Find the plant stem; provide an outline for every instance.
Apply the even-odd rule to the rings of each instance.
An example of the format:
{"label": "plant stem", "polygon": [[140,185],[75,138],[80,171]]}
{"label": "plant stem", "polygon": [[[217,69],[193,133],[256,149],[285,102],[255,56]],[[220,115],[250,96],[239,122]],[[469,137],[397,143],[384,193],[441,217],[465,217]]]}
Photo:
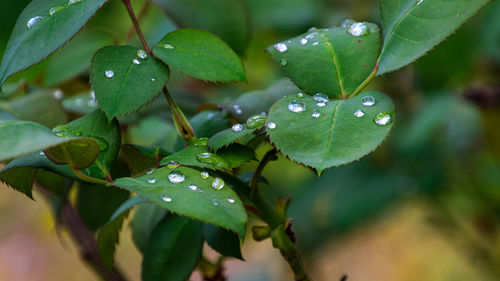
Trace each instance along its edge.
{"label": "plant stem", "polygon": [[371,81],[375,78],[379,68],[378,63],[379,62],[377,62],[373,70],[367,78],[362,83],[353,93],[349,95],[349,98],[352,98],[359,94]]}
{"label": "plant stem", "polygon": [[[140,22],[144,17],[150,5],[150,3],[149,1],[145,1],[144,5],[141,8],[138,15],[137,16],[137,21]],[[135,32],[136,28],[136,27],[134,24],[130,29],[125,38],[125,40],[130,40]]]}
{"label": "plant stem", "polygon": [[278,151],[274,148],[270,150],[269,150],[263,157],[256,170],[250,182],[250,186],[252,190],[252,193],[255,189],[256,191],[258,181],[261,174],[268,162],[272,160],[272,156],[274,156],[277,152]]}
{"label": "plant stem", "polygon": [[131,4],[129,0],[122,0],[126,7],[129,15],[131,19],[137,34],[140,39],[145,50],[147,52],[151,55],[151,51],[148,46],[147,42],[141,29],[139,23],[138,19],[136,17]]}
{"label": "plant stem", "polygon": [[106,185],[113,181],[111,180],[109,183],[108,181],[92,177],[91,177],[87,175],[82,172],[71,163],[69,163],[69,165],[76,177],[86,182],[88,182],[96,184]]}

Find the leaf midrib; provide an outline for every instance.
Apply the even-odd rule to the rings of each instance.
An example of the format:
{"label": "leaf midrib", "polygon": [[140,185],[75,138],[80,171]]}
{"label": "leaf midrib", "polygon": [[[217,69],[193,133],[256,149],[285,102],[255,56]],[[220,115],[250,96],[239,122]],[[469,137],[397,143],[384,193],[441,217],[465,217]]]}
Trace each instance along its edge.
{"label": "leaf midrib", "polygon": [[328,47],[327,48],[332,58],[332,60],[335,71],[341,92],[343,98],[346,94],[344,88],[342,76],[335,49],[334,48],[332,43],[325,34],[320,31],[321,32],[318,32],[323,38],[326,42]]}
{"label": "leaf midrib", "polygon": [[[330,126],[329,131],[328,139],[326,143],[325,152],[327,152],[330,150],[331,145],[333,142],[332,140],[335,121],[336,115],[338,111],[338,108],[342,102],[343,101],[338,101],[335,106],[333,113],[333,115],[331,119],[332,121]],[[323,157],[321,163],[321,165],[325,165],[324,164],[327,159]],[[327,156],[329,154],[327,153],[326,154],[322,154]]]}

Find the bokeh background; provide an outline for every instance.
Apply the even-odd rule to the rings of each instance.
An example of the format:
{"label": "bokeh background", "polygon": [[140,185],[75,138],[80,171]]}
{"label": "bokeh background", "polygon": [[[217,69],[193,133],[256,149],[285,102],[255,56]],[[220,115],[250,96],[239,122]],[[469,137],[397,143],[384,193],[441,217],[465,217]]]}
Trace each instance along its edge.
{"label": "bokeh background", "polygon": [[[293,198],[289,213],[306,266],[315,281],[339,280],[346,273],[349,280],[393,281],[500,280],[500,1],[494,1],[453,35],[418,61],[401,70],[376,79],[368,88],[386,92],[395,101],[397,113],[394,129],[387,140],[372,154],[354,163],[329,170],[319,179],[313,171],[281,157],[269,165],[263,174],[270,183],[261,189],[269,199],[280,196]],[[237,98],[258,103],[257,95],[263,91],[284,93],[290,85],[264,49],[275,42],[303,33],[313,26],[323,28],[338,25],[346,18],[379,23],[378,0],[246,0],[251,30],[246,49],[242,51],[249,84],[214,85],[193,80],[174,72],[169,83],[172,93],[183,109],[191,115],[205,102],[231,105]],[[111,44],[138,44],[136,37],[128,35],[131,25],[121,1],[111,0],[67,46],[42,63],[10,79],[0,99],[0,108],[11,111],[23,119],[36,121],[50,127],[63,123],[89,111],[88,65],[92,54],[100,47]],[[19,281],[77,281],[99,280],[78,257],[78,252],[68,233],[57,227],[50,204],[41,194],[35,192],[35,202],[4,186],[0,186],[0,280]],[[292,280],[287,266],[269,241],[256,243],[247,238],[243,250],[245,261],[229,260],[225,265],[230,281]],[[121,119],[126,126],[126,141],[144,145],[159,145],[172,150],[178,145],[166,105],[162,100],[155,100],[139,112]],[[118,264],[132,280],[139,280],[141,256],[132,242],[128,225],[123,230],[117,256]],[[148,40],[153,43],[176,26],[156,5],[149,5],[144,11],[142,21]],[[4,50],[16,19],[29,0],[4,0],[0,6],[0,55]],[[63,102],[45,97],[58,90],[65,94]],[[144,0],[133,0],[135,11],[141,11]],[[207,254],[215,258],[216,254],[206,246]],[[250,170],[256,166],[254,162],[242,170]],[[256,151],[262,155],[266,146]],[[191,279],[200,280],[196,273]]]}

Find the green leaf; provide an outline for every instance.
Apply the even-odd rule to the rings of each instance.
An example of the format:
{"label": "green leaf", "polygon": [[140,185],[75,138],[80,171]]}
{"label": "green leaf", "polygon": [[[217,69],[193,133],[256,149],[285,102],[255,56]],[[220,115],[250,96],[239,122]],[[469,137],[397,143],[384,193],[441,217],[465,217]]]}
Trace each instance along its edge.
{"label": "green leaf", "polygon": [[[0,68],[0,85],[4,83],[7,78],[13,74],[25,69],[41,61],[52,53],[73,37],[97,11],[108,0],[90,0],[80,1],[70,5],[68,0],[33,0],[23,11],[19,17],[10,37]],[[50,16],[50,10],[62,7],[54,14]],[[30,22],[32,23],[32,28],[27,28]]]}
{"label": "green leaf", "polygon": [[429,0],[418,1],[416,0],[382,0],[380,5],[382,26],[384,43],[380,54],[378,75],[386,73],[400,68],[414,61],[423,55],[451,34],[471,17],[477,13],[479,9],[491,1],[489,0],[465,0],[451,1]]}
{"label": "green leaf", "polygon": [[167,81],[169,76],[169,70],[162,62],[142,52],[144,52],[134,47],[128,46],[110,46],[101,49],[97,52],[92,60],[91,71],[91,83],[100,106],[110,119],[135,111],[139,109],[148,102],[152,100],[161,90]]}
{"label": "green leaf", "polygon": [[132,175],[140,173],[148,169],[156,166],[158,161],[170,153],[159,147],[148,147],[129,144],[122,145],[122,155],[125,161],[128,165],[130,171]]}
{"label": "green leaf", "polygon": [[[377,148],[384,140],[392,127],[392,122],[394,118],[394,106],[390,98],[379,92],[372,91],[363,93],[351,99],[330,101],[320,108],[312,97],[308,96],[301,98],[294,96],[289,96],[280,100],[271,108],[267,123],[267,132],[272,143],[285,155],[295,161],[314,168],[320,173],[327,168],[349,163],[362,157]],[[294,102],[300,104],[305,110],[301,112],[291,112],[288,107],[292,108]],[[370,106],[363,106],[370,104],[363,101],[367,97],[372,97],[376,103]],[[364,115],[360,117],[355,117],[357,110],[361,110]],[[386,125],[377,125],[374,119],[382,118],[377,122],[381,124],[387,121]],[[316,118],[312,115],[316,113],[321,115]],[[275,123],[275,128],[271,129],[271,123]]]}
{"label": "green leaf", "polygon": [[2,110],[0,110],[0,122],[2,122],[18,120],[18,118],[9,112]]}
{"label": "green leaf", "polygon": [[151,235],[148,245],[144,254],[141,277],[143,281],[177,281],[186,280],[194,269],[202,253],[203,244],[202,225],[200,222],[194,221],[188,218],[174,215],[168,215],[158,224]]}
{"label": "green leaf", "polygon": [[241,139],[252,134],[257,130],[261,128],[264,124],[261,126],[254,128],[248,128],[246,124],[241,124],[242,128],[240,131],[236,131],[231,128],[221,131],[215,135],[209,140],[208,145],[212,150],[218,150],[223,147],[225,147],[231,144],[236,142]]}
{"label": "green leaf", "polygon": [[115,211],[112,215],[109,220],[111,221],[115,219],[121,215],[125,212],[131,209],[135,206],[140,204],[149,202],[148,200],[143,198],[139,196],[134,196],[132,197],[131,197],[120,205]]}
{"label": "green leaf", "polygon": [[22,120],[36,122],[41,124],[50,128],[58,124],[65,123],[67,122],[67,117],[59,101],[54,97],[63,92],[51,90],[38,90],[19,98],[4,102],[0,102],[0,108],[8,111],[12,113]]}
{"label": "green leaf", "polygon": [[97,237],[97,242],[99,254],[104,264],[108,269],[112,270],[114,262],[114,256],[119,239],[120,231],[122,228],[123,223],[128,216],[130,210],[127,210],[121,214],[105,225],[99,230]]}
{"label": "green leaf", "polygon": [[97,106],[97,102],[95,100],[92,96],[92,92],[86,91],[81,93],[80,93],[67,98],[63,99],[62,104],[65,110],[73,113],[82,114],[88,114],[95,110]]}
{"label": "green leaf", "polygon": [[174,18],[177,23],[184,27],[188,27],[206,30],[213,33],[229,44],[237,53],[243,54],[250,37],[250,20],[245,1],[239,0],[154,0],[167,14],[170,17]]}
{"label": "green leaf", "polygon": [[56,136],[51,130],[37,123],[26,121],[8,121],[6,122],[0,122],[0,134],[3,138],[0,138],[0,161],[2,161],[43,150],[46,150],[46,155],[50,154],[51,160],[58,162],[63,162],[72,161],[78,168],[85,168],[91,165],[97,157],[99,150],[97,142],[89,138],[77,137],[71,137],[69,138]]}
{"label": "green leaf", "polygon": [[245,146],[241,145],[227,148],[221,150],[217,153],[213,153],[208,150],[206,143],[207,139],[201,139],[196,143],[192,144],[178,152],[165,157],[160,163],[162,165],[167,165],[172,161],[182,165],[221,170],[225,170],[238,167],[251,160],[255,157],[253,150]]}
{"label": "green leaf", "polygon": [[[242,203],[234,192],[230,187],[226,186],[219,190],[212,187],[216,179],[211,176],[203,178],[200,171],[186,167],[179,167],[172,169],[165,167],[156,170],[150,174],[136,178],[120,178],[115,181],[114,185],[136,193],[141,196],[172,212],[213,224],[217,226],[232,230],[243,237],[245,233],[245,227],[247,220],[247,216]],[[169,175],[171,177],[177,173],[176,179],[183,178],[181,182],[176,183],[169,180]],[[196,190],[191,186],[192,185],[196,186]]]}
{"label": "green leaf", "polygon": [[367,28],[366,35],[356,36],[350,34],[350,27],[336,27],[328,29],[318,29],[312,30],[308,33],[271,46],[267,49],[276,61],[299,88],[310,94],[323,93],[332,98],[338,98],[345,97],[356,90],[374,69],[380,48],[380,32],[378,27],[371,23],[356,23],[363,25]]}
{"label": "green leaf", "polygon": [[139,205],[135,212],[131,223],[132,233],[132,237],[135,244],[140,251],[144,253],[148,244],[149,238],[151,234],[159,222],[164,218],[168,211],[162,208],[157,205],[152,203],[147,203]]}
{"label": "green leaf", "polygon": [[5,169],[5,168],[0,171],[0,181],[9,186],[33,199],[32,190],[33,183],[33,179],[35,175],[36,170],[31,167],[21,167],[17,169]]}
{"label": "green leaf", "polygon": [[129,198],[130,193],[124,190],[116,188],[111,188],[103,185],[81,184],[77,195],[76,208],[82,219],[91,230],[95,231],[108,222],[108,221],[118,207]]}
{"label": "green leaf", "polygon": [[153,53],[160,59],[167,64],[186,74],[198,79],[215,82],[225,82],[246,81],[245,73],[242,62],[227,44],[214,35],[205,31],[193,29],[180,29],[167,34],[153,49]]}
{"label": "green leaf", "polygon": [[203,227],[203,233],[206,240],[209,246],[224,256],[234,257],[238,259],[243,260],[240,247],[240,241],[238,237],[235,233],[219,228],[210,224],[205,224]]}

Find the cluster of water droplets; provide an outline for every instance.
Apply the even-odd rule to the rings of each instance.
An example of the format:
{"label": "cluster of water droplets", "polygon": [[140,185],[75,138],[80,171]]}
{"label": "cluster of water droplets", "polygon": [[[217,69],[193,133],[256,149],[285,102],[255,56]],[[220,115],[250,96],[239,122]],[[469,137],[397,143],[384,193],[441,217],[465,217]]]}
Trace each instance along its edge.
{"label": "cluster of water droplets", "polygon": [[241,108],[238,104],[234,104],[233,107],[233,109],[237,115],[241,115],[243,112]]}
{"label": "cluster of water droplets", "polygon": [[[63,9],[71,5],[82,2],[84,0],[69,0],[65,6],[61,5],[55,6],[50,8],[48,12],[48,16],[52,16]],[[41,21],[46,17],[44,16],[34,16],[27,21],[26,25],[28,30],[32,29],[33,28]]]}
{"label": "cluster of water droplets", "polygon": [[209,152],[201,152],[203,153],[198,153],[196,156],[196,160],[201,163],[209,165],[218,168],[224,168],[228,166],[227,162],[224,159],[217,155],[213,153]]}
{"label": "cluster of water droplets", "polygon": [[358,37],[362,36],[369,35],[371,32],[366,22],[357,22],[351,19],[345,19],[341,24],[341,28],[346,28],[348,33],[353,36]]}
{"label": "cluster of water droplets", "polygon": [[[391,123],[392,122],[391,115],[388,113],[384,112],[380,112],[375,116],[373,120],[377,125],[384,126]],[[368,95],[363,97],[361,102],[362,106],[366,107],[370,107],[376,104],[376,99],[372,96]],[[361,118],[365,116],[365,112],[361,109],[358,109],[353,112],[354,117]]]}

